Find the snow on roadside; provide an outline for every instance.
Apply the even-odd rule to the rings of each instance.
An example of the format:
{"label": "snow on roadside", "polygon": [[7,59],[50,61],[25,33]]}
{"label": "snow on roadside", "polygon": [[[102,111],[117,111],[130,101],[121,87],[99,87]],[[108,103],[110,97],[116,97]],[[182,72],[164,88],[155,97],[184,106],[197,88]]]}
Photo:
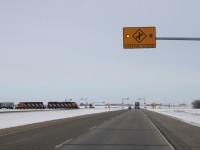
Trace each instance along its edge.
{"label": "snow on roadside", "polygon": [[[108,108],[102,107],[95,107],[97,108],[89,109],[90,108],[86,109],[82,108],[83,109],[64,110],[43,111],[25,112],[20,112],[4,113],[0,113],[0,118],[1,122],[0,125],[0,129],[8,128],[13,127],[30,124],[41,122],[43,122],[53,120],[67,118],[78,116],[80,116],[90,114],[100,113],[104,112],[108,112],[109,110]],[[110,111],[115,111],[125,109],[127,109],[128,108],[114,107],[110,109]]]}
{"label": "snow on roadside", "polygon": [[166,115],[173,117],[184,122],[200,127],[200,109],[185,109],[181,108],[180,110],[180,108],[172,109],[155,109],[153,110],[152,108],[148,108],[148,110],[150,110]]}

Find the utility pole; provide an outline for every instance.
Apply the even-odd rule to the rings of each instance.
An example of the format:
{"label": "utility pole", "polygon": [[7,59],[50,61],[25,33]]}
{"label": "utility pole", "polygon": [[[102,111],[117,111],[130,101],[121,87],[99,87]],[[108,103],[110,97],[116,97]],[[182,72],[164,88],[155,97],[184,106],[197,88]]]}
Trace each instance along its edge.
{"label": "utility pole", "polygon": [[85,100],[86,101],[85,108],[87,108],[88,104],[88,99],[86,98],[82,98],[79,100]]}
{"label": "utility pole", "polygon": [[145,98],[138,98],[138,100],[144,100],[144,108],[146,108],[146,102]]}
{"label": "utility pole", "polygon": [[122,109],[124,106],[124,100],[129,100],[129,98],[122,98]]}

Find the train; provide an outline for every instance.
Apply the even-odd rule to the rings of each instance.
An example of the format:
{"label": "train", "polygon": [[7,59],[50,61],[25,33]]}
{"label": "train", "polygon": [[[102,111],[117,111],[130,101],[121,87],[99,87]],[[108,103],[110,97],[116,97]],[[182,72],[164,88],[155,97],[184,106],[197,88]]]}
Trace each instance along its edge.
{"label": "train", "polygon": [[14,109],[14,103],[12,102],[0,102],[0,109],[5,108],[10,109]]}
{"label": "train", "polygon": [[55,102],[48,102],[48,104],[46,105],[43,104],[43,102],[21,102],[16,105],[14,105],[14,102],[0,102],[0,109],[4,108],[9,109],[79,109],[79,107],[77,103],[75,102],[59,102],[53,101]]}
{"label": "train", "polygon": [[45,109],[46,108],[44,104],[42,103],[44,102],[21,102],[15,106],[15,109]]}
{"label": "train", "polygon": [[78,109],[79,107],[76,102],[48,102],[47,108],[50,109],[64,108],[73,109]]}

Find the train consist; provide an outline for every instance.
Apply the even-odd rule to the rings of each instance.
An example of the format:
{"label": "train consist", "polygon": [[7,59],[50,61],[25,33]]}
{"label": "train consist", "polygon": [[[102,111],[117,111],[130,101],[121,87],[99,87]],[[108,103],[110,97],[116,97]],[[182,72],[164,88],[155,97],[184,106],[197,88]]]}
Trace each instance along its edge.
{"label": "train consist", "polygon": [[15,106],[15,109],[45,109],[46,108],[43,103],[44,102],[21,102]]}
{"label": "train consist", "polygon": [[48,102],[47,108],[51,109],[62,108],[74,109],[78,109],[79,107],[76,102]]}
{"label": "train consist", "polygon": [[2,108],[13,109],[14,107],[14,103],[12,102],[0,102],[0,110]]}
{"label": "train consist", "polygon": [[20,102],[20,103],[16,105],[15,106],[13,102],[0,102],[0,110],[1,108],[14,109],[62,109],[60,108],[67,109],[78,109],[79,107],[76,102],[48,102],[48,104],[46,105],[43,104],[43,102]]}

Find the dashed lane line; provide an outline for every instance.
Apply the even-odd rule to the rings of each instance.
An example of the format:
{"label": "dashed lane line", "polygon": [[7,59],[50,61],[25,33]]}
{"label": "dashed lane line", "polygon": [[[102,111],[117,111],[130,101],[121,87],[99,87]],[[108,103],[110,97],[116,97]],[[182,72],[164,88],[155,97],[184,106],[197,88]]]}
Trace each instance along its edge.
{"label": "dashed lane line", "polygon": [[73,140],[74,139],[70,139],[54,147],[57,148],[58,148],[69,142]]}

